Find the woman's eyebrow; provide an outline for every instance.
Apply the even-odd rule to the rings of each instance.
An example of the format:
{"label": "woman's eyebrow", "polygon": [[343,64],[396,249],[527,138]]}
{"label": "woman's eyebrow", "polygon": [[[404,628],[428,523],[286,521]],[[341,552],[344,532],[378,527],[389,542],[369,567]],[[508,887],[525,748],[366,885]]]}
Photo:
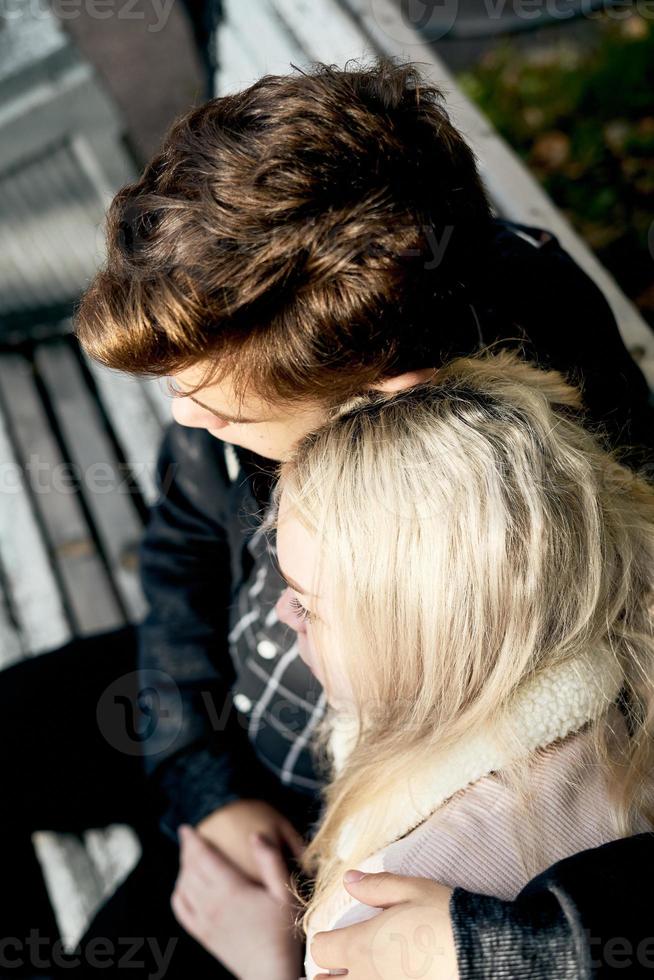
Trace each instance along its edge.
{"label": "woman's eyebrow", "polygon": [[257,420],[239,417],[235,417],[218,411],[205,404],[192,395],[187,395],[190,399],[192,401],[211,413],[221,420],[224,421],[237,424],[248,424],[256,422]]}
{"label": "woman's eyebrow", "polygon": [[312,598],[317,598],[297,584],[293,579],[286,575],[278,564],[278,569],[282,577],[288,586],[295,591],[302,595],[308,596]]}

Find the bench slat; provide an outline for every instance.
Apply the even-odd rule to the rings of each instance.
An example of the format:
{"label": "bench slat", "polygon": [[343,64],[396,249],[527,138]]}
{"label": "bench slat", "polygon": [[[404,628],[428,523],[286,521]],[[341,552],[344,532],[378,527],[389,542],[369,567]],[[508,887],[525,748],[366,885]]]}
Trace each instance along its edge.
{"label": "bench slat", "polygon": [[162,425],[142,383],[138,380],[104,367],[86,357],[87,363],[95,381],[106,413],[143,496],[148,504],[153,504],[157,495],[155,480],[156,459],[162,434]]}
{"label": "bench slat", "polygon": [[336,2],[314,2],[314,0],[270,0],[271,5],[283,21],[287,24],[288,30],[293,32],[310,58],[328,63],[336,63],[342,66],[350,59],[369,61],[376,53],[374,45],[368,36]]}
{"label": "bench slat", "polygon": [[[0,498],[0,562],[9,594],[8,598],[19,629],[22,651],[28,654],[35,654],[61,646],[70,638],[71,632],[48,554],[43,542],[26,488],[23,474],[11,441],[4,411],[0,407]],[[16,653],[16,641],[9,637],[6,658],[11,659]]]}
{"label": "bench slat", "polygon": [[240,35],[226,22],[220,29],[217,40],[218,50],[217,54],[219,67],[217,74],[219,90],[221,95],[231,91],[239,91],[253,83],[261,74],[258,64],[243,45]]}
{"label": "bench slat", "polygon": [[223,0],[223,15],[230,28],[239,38],[242,45],[249,54],[260,74],[287,74],[292,71],[291,63],[302,65],[308,62],[305,50],[297,42],[284,22],[267,0]]}
{"label": "bench slat", "polygon": [[141,846],[137,836],[130,826],[119,824],[113,824],[107,827],[86,830],[83,837],[87,852],[94,866],[105,897],[111,895],[126,878],[135,866],[141,854]]}
{"label": "bench slat", "polygon": [[0,671],[23,659],[26,655],[19,633],[12,622],[4,593],[0,588]]}
{"label": "bench slat", "polygon": [[142,525],[129,488],[126,474],[120,465],[98,408],[85,382],[80,365],[71,347],[63,340],[38,347],[35,357],[37,366],[46,386],[66,444],[69,457],[79,467],[81,488],[117,588],[130,620],[139,621],[146,609],[136,570],[138,544],[142,533]]}
{"label": "bench slat", "polygon": [[164,379],[158,378],[142,380],[141,385],[162,427],[167,427],[172,420],[172,397],[166,394]]}
{"label": "bench slat", "polygon": [[52,554],[64,588],[69,610],[73,616],[75,631],[83,636],[119,627],[125,621],[114,595],[111,581],[101,561],[84,517],[79,500],[68,482],[63,458],[52,434],[35,386],[30,364],[21,355],[9,354],[0,357],[0,379],[23,466],[27,466],[27,480],[31,488],[33,504],[45,529]]}
{"label": "bench slat", "polygon": [[37,831],[32,836],[33,845],[42,868],[44,878],[64,947],[68,951],[72,951],[84,933],[97,909],[105,897],[100,876],[86,849],[84,842],[75,834],[46,831]]}
{"label": "bench slat", "polygon": [[65,949],[70,953],[74,950],[100,906],[125,879],[135,866],[141,854],[140,844],[134,831],[127,826],[114,824],[105,828],[86,831],[81,838],[75,834],[46,831],[35,832],[32,836],[33,845],[43,870],[44,877]]}

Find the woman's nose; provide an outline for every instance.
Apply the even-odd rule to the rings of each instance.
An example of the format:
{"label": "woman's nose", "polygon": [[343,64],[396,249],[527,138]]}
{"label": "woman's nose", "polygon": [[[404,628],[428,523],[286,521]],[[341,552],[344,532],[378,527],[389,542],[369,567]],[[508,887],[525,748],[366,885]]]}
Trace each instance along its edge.
{"label": "woman's nose", "polygon": [[172,413],[175,420],[180,424],[189,427],[196,427],[214,430],[223,428],[229,424],[187,397],[177,397],[173,399],[172,408]]}

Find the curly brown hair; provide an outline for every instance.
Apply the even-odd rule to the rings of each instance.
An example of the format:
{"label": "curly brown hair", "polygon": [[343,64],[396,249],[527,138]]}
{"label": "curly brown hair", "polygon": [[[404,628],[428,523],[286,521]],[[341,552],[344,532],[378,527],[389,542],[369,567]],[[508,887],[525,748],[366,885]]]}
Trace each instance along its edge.
{"label": "curly brown hair", "polygon": [[109,366],[139,374],[166,375],[203,362],[210,367],[204,382],[229,374],[237,389],[251,383],[259,395],[273,399],[313,398],[329,402],[348,396],[374,380],[432,363],[469,328],[468,290],[490,231],[490,210],[472,151],[448,118],[439,89],[425,82],[414,65],[381,58],[370,65],[339,68],[321,63],[287,76],[266,75],[245,90],[208,101],[178,118],[139,179],[118,191],[107,214],[107,259],[80,301],[75,318],[78,337],[89,354]]}

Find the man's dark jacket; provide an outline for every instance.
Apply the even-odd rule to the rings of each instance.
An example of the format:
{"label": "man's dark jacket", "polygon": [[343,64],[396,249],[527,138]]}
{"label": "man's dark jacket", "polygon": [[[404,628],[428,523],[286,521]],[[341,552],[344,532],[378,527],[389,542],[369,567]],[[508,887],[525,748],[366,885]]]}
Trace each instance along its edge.
{"label": "man's dark jacket", "polygon": [[[231,480],[223,444],[203,430],[172,426],[166,435],[159,460],[160,500],[153,510],[141,552],[142,577],[150,611],[140,633],[141,663],[147,687],[157,692],[160,722],[146,745],[146,763],[161,801],[162,825],[172,835],[181,822],[195,823],[231,800],[246,797],[265,798],[284,808],[304,830],[315,815],[312,803],[280,785],[263,764],[229,701],[236,675],[228,647],[228,610],[253,567],[247,546],[267,500],[274,471],[271,464],[249,452],[236,450],[241,468],[238,480]],[[556,368],[582,384],[590,421],[602,424],[614,446],[628,447],[625,459],[634,466],[650,465],[654,426],[649,391],[643,377],[626,350],[609,307],[596,286],[583,274],[550,234],[498,222],[487,263],[469,300],[476,336],[455,353],[464,353],[499,340],[521,341],[524,354],[544,366]],[[574,930],[600,898],[592,892],[571,888],[576,863],[602,881],[602,870],[611,860],[611,847],[566,862],[560,892],[545,877],[536,890],[546,896],[541,907],[533,896],[520,906],[456,892],[461,914],[455,916],[462,977],[592,977],[598,970],[575,952]],[[612,880],[628,891],[636,862],[624,859],[624,875],[612,867]],[[647,838],[636,852],[654,870],[654,844]],[[538,943],[533,943],[528,910],[537,908]],[[601,894],[602,902],[614,903],[612,894]],[[565,964],[572,955],[575,973]],[[548,947],[545,936],[556,937]]]}

